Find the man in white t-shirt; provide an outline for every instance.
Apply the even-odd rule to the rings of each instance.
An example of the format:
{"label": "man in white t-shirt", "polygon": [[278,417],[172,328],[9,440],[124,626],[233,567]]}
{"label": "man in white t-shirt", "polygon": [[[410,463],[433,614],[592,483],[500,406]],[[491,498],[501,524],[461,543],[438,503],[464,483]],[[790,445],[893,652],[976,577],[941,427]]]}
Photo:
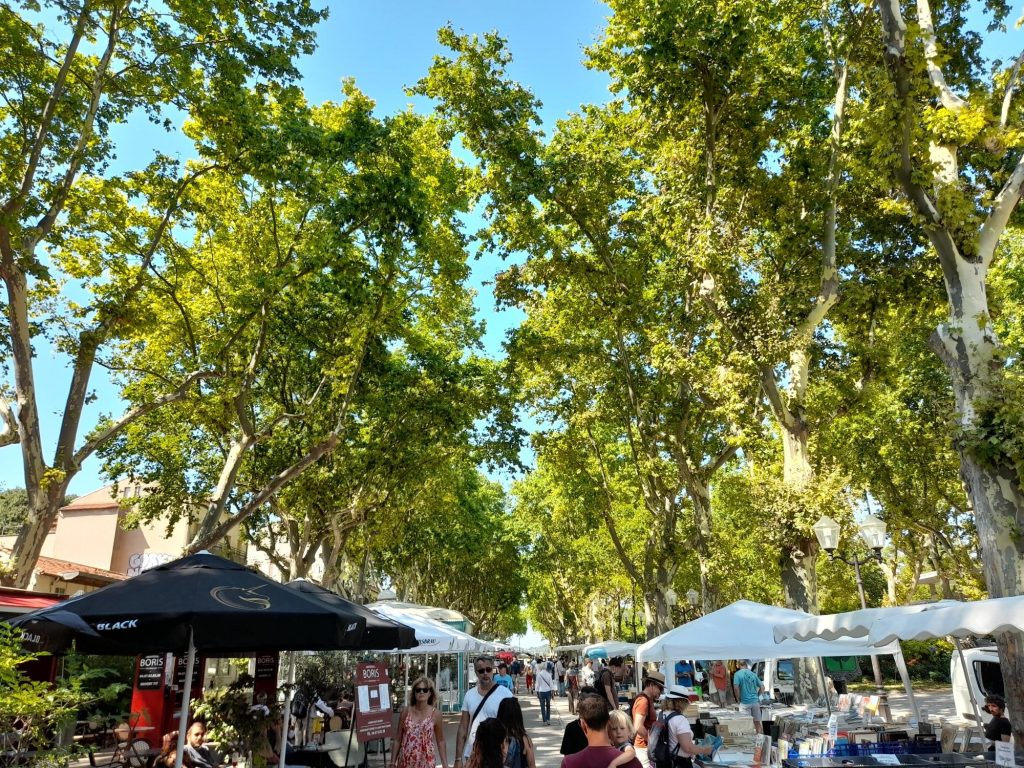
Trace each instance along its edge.
{"label": "man in white t-shirt", "polygon": [[499,705],[502,700],[513,696],[510,690],[495,683],[493,679],[495,668],[494,659],[488,656],[481,656],[476,659],[474,664],[478,682],[476,686],[467,691],[462,706],[461,717],[456,739],[456,757],[453,767],[465,764],[470,755],[478,726],[487,718],[496,717]]}
{"label": "man in white t-shirt", "polygon": [[556,684],[553,673],[548,664],[542,662],[538,666],[538,670],[535,685],[540,706],[542,721],[542,725],[550,725],[550,715],[551,699],[556,688]]}
{"label": "man in white t-shirt", "polygon": [[593,659],[589,658],[585,659],[583,667],[580,670],[580,682],[582,687],[595,687],[596,675],[593,666]]}

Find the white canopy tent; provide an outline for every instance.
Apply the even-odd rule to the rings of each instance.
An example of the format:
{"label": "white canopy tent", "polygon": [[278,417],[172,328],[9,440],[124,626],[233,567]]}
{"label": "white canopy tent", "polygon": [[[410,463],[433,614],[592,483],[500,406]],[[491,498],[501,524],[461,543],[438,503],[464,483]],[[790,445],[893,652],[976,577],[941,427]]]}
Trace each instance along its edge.
{"label": "white canopy tent", "polygon": [[[416,647],[394,651],[404,654],[423,654],[472,652],[485,652],[491,649],[491,644],[474,637],[440,621],[429,618],[418,611],[401,608],[387,602],[377,602],[365,606],[383,617],[397,621],[413,628],[418,643]],[[377,649],[384,651],[390,651],[395,649]]]}
{"label": "white canopy tent", "polygon": [[907,668],[898,643],[894,642],[881,646],[871,645],[863,640],[847,639],[801,641],[793,639],[776,642],[774,632],[776,626],[813,618],[809,613],[741,600],[667,632],[641,645],[637,650],[637,659],[641,662],[670,663],[678,659],[756,659],[893,655],[916,718],[917,710]]}
{"label": "white canopy tent", "polygon": [[586,646],[583,644],[569,644],[567,645],[559,645],[552,649],[553,653],[557,654],[566,653],[570,653],[574,654],[582,652]]}
{"label": "white canopy tent", "polygon": [[[384,651],[404,655],[437,655],[437,668],[440,674],[442,654],[481,653],[493,653],[493,643],[478,639],[444,622],[430,617],[427,613],[437,609],[411,604],[402,604],[392,600],[383,600],[365,606],[384,617],[404,624],[413,628],[418,645],[408,649],[378,649]],[[455,687],[441,691],[442,699],[451,692],[460,700],[462,691],[461,681],[462,677],[460,660]],[[408,688],[409,664],[405,668],[404,685]],[[454,702],[445,700],[445,706],[452,706]],[[429,660],[424,660],[425,665],[429,665]]]}
{"label": "white canopy tent", "polygon": [[635,656],[638,646],[637,644],[614,640],[609,640],[583,646],[583,655],[592,658],[613,658],[617,656]]}
{"label": "white canopy tent", "polygon": [[[976,635],[986,635],[1011,630],[1024,630],[1024,596],[1012,596],[971,602],[941,601],[933,603],[870,609],[819,617],[776,627],[775,639],[784,638],[808,639],[834,637],[859,637],[875,647],[887,647],[899,640],[921,640],[953,636],[966,677],[969,675],[958,638]],[[981,718],[973,688],[968,688],[975,716],[980,722]]]}
{"label": "white canopy tent", "polygon": [[[835,614],[812,616],[797,621],[776,625],[774,629],[774,640],[779,643],[792,639],[803,641],[817,639],[829,641],[844,638],[867,638],[876,622],[886,616],[897,617],[899,621],[906,621],[907,617],[947,605],[960,605],[958,601],[944,601],[936,603],[911,605],[895,607],[869,608]],[[896,638],[890,638],[889,642]]]}

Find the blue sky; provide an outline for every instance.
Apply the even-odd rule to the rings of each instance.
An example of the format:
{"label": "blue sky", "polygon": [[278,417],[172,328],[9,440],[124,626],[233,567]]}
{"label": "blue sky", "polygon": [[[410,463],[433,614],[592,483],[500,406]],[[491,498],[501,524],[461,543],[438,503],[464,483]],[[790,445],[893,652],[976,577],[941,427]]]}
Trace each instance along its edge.
{"label": "blue sky", "polygon": [[[306,92],[311,103],[339,98],[341,79],[351,76],[365,93],[376,100],[381,115],[403,110],[412,102],[403,90],[424,75],[434,55],[441,52],[436,40],[436,30],[448,22],[467,33],[497,30],[507,38],[515,59],[510,71],[515,78],[532,88],[543,103],[542,116],[547,127],[584,103],[604,102],[609,96],[606,75],[583,68],[583,48],[600,34],[609,10],[598,0],[518,0],[514,3],[473,0],[383,0],[376,2],[337,0],[329,3],[330,17],[320,26],[318,52],[300,62]],[[41,345],[36,375],[41,391],[41,412],[47,455],[51,455],[70,375],[65,361]],[[121,162],[130,168],[145,162],[154,147],[188,156],[189,144],[183,137],[165,134],[145,124],[120,127],[116,134]],[[477,306],[487,324],[486,349],[497,356],[506,331],[519,320],[515,312],[496,313],[487,283],[499,267],[492,256],[474,262],[472,282],[479,292]],[[115,389],[106,382],[102,370],[97,371],[92,382],[100,397],[83,416],[83,432],[91,428],[100,413],[118,413],[122,409]],[[19,450],[15,445],[0,449],[0,489],[24,485]],[[93,457],[71,483],[71,493],[82,494],[102,486],[98,461]],[[1006,58],[1018,52],[1021,38],[1018,29],[989,40],[988,54]],[[416,109],[426,109],[428,105],[418,101]]]}
{"label": "blue sky", "polygon": [[[607,100],[607,77],[582,67],[583,50],[601,31],[609,9],[598,0],[522,0],[494,3],[465,0],[385,0],[380,2],[330,1],[330,16],[318,29],[319,49],[300,63],[307,98],[312,102],[339,99],[341,79],[352,77],[361,90],[376,101],[380,114],[396,113],[414,103],[403,91],[424,75],[434,55],[442,52],[436,41],[436,29],[450,22],[465,32],[500,31],[508,40],[516,58],[511,70],[516,79],[531,86],[544,104],[542,115],[547,126],[583,104]],[[38,346],[37,377],[41,393],[40,406],[47,456],[51,456],[70,376],[66,361],[44,346]],[[166,134],[142,122],[116,129],[120,163],[129,168],[145,162],[154,147],[188,157],[190,144],[183,137]],[[518,321],[514,313],[495,313],[487,282],[500,266],[486,257],[473,263],[473,281],[478,291],[477,307],[487,322],[486,349],[497,356],[506,331]],[[120,413],[121,404],[102,370],[97,370],[92,381],[99,397],[83,417],[83,432],[89,430],[101,413]],[[0,489],[24,486],[19,449],[11,446],[0,449]],[[71,493],[84,494],[103,485],[98,461],[93,457],[70,483]],[[423,111],[429,107],[421,100],[413,106]]]}

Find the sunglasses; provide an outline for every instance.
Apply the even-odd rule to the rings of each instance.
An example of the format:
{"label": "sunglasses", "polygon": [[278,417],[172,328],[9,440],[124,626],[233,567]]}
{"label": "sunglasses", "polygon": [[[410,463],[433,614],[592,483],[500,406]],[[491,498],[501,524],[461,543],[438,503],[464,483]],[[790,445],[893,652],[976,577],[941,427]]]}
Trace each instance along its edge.
{"label": "sunglasses", "polygon": [[416,694],[426,694],[431,692],[430,688],[421,687],[417,687],[412,690]]}
{"label": "sunglasses", "polygon": [[488,674],[493,672],[493,667],[487,666],[489,667],[481,667],[476,669],[477,674],[482,674],[486,673]]}

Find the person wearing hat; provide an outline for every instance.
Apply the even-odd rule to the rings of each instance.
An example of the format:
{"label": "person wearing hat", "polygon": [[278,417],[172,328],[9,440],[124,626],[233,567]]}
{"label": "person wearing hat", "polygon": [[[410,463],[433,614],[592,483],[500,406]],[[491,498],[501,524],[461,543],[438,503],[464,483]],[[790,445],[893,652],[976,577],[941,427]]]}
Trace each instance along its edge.
{"label": "person wearing hat", "polygon": [[704,745],[694,744],[692,728],[683,712],[689,702],[689,689],[681,685],[673,685],[665,693],[663,701],[664,710],[662,719],[669,734],[669,750],[673,758],[673,767],[678,768],[692,768],[691,756],[712,756],[721,742]]}
{"label": "person wearing hat", "polygon": [[641,691],[633,702],[632,709],[633,728],[635,733],[633,743],[637,758],[644,768],[650,768],[650,763],[648,749],[648,732],[658,718],[655,709],[655,700],[661,695],[665,688],[665,677],[662,673],[655,671],[648,671],[643,678]]}

